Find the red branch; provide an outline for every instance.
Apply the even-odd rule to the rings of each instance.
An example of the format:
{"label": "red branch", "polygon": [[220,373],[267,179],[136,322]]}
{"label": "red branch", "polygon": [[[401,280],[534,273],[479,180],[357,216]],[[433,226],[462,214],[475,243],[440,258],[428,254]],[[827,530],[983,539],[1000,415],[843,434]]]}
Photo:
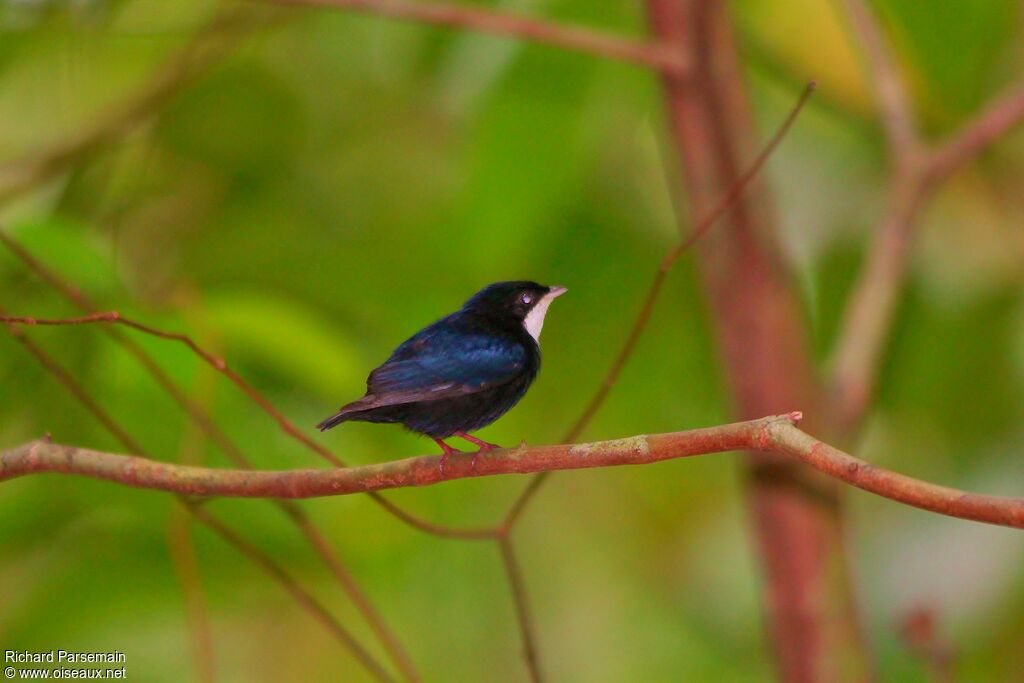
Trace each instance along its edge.
{"label": "red branch", "polygon": [[925,605],[918,605],[904,615],[899,624],[900,634],[908,647],[915,655],[925,662],[930,671],[931,679],[935,683],[953,683],[957,680],[956,671],[956,659],[954,649],[941,635],[935,610]]}
{"label": "red branch", "polygon": [[672,73],[683,73],[685,65],[678,52],[659,44],[629,39],[582,27],[560,25],[544,20],[523,17],[488,9],[431,2],[415,2],[407,0],[275,0],[281,4],[336,8],[363,12],[411,21],[522,39],[587,53],[600,57],[634,63]]}
{"label": "red branch", "polygon": [[745,450],[777,453],[803,463],[831,477],[893,501],[953,517],[1024,529],[1024,499],[982,495],[940,486],[880,468],[815,439],[795,426],[801,416],[800,412],[681,432],[637,436],[604,442],[499,449],[478,457],[474,466],[472,454],[454,456],[442,473],[439,456],[422,456],[350,468],[271,471],[218,469],[164,463],[137,456],[119,455],[39,440],[0,453],[0,481],[32,473],[51,472],[88,476],[135,487],[168,491],[189,496],[304,498],[353,494],[397,488],[424,486],[452,480],[486,476],[642,464],[728,451]]}
{"label": "red branch", "polygon": [[[781,681],[853,680],[869,676],[869,668],[845,571],[844,532],[836,483],[776,456],[753,452],[745,464],[753,535],[764,572],[763,597],[770,640]],[[768,194],[763,186],[744,194],[730,212],[728,223],[699,242],[701,270],[711,308],[720,353],[737,412],[744,419],[775,412],[792,405],[810,406],[815,419],[824,417],[821,392],[808,342],[802,309],[776,245],[776,232]],[[668,123],[691,214],[702,215],[741,174],[740,159],[748,155],[755,135],[727,3],[710,0],[646,0],[652,29],[660,38],[680,46],[694,65],[689,79],[663,78]]]}
{"label": "red branch", "polygon": [[950,139],[933,150],[928,167],[924,170],[931,182],[941,180],[971,160],[992,143],[1009,132],[1024,121],[1024,84],[1019,84],[996,99],[971,121],[961,127],[960,131]]}

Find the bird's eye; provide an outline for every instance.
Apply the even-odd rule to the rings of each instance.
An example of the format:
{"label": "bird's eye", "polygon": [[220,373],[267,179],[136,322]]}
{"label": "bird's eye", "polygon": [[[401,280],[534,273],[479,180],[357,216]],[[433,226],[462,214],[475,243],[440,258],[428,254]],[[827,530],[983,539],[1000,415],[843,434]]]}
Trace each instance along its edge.
{"label": "bird's eye", "polygon": [[520,302],[525,305],[529,305],[532,301],[532,296],[528,293],[524,293],[520,295]]}

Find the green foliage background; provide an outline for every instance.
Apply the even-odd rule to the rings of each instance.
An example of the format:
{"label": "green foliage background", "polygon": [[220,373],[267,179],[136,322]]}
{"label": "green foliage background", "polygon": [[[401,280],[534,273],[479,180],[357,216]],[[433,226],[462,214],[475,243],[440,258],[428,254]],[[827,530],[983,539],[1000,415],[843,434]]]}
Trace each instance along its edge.
{"label": "green foliage background", "polygon": [[[349,14],[306,10],[251,36],[138,131],[74,164],[73,170],[3,208],[3,228],[106,307],[162,327],[186,332],[223,356],[299,425],[310,426],[362,391],[365,374],[400,341],[490,281],[525,277],[569,287],[544,327],[544,372],[521,406],[480,435],[503,444],[556,442],[596,387],[623,338],[661,255],[678,238],[665,181],[665,137],[657,79],[641,69],[539,46]],[[736,457],[715,456],[646,467],[561,474],[553,478],[518,529],[545,668],[556,681],[765,680],[773,673],[761,627],[759,577],[748,533]],[[880,397],[857,451],[869,460],[928,479],[987,492],[1021,495],[1024,467],[1023,135],[1017,132],[949,182],[925,214],[911,281],[886,360]],[[77,478],[34,476],[4,483],[0,492],[0,649],[120,649],[132,680],[179,681],[191,676],[182,591],[168,552],[171,498]],[[885,197],[885,156],[870,94],[845,19],[828,0],[740,0],[732,5],[760,129],[772,131],[809,77],[821,88],[766,172],[777,201],[782,245],[804,299],[822,367],[826,366],[843,304]],[[1024,667],[1024,538],[1017,532],[940,518],[851,492],[851,549],[864,618],[887,680],[925,680],[924,671],[895,635],[898,619],[917,603],[935,607],[960,656],[964,680],[1019,680]],[[209,2],[0,3],[0,156],[13,161],[81,129],[146,80],[216,9]],[[494,545],[443,541],[409,530],[361,496],[305,503],[401,636],[428,680],[524,679],[512,604]],[[925,131],[945,136],[1024,71],[1024,16],[1015,0],[945,3],[877,2],[910,80]],[[587,435],[597,439],[725,422],[731,416],[692,255],[675,269],[638,352]],[[212,620],[218,681],[364,680],[352,658],[259,572],[203,528],[194,531]],[[46,328],[29,334],[71,369],[156,457],[225,466],[222,455],[201,441],[140,368],[95,328]],[[0,335],[0,431],[5,447],[48,433],[60,441],[119,451],[119,445],[7,335]],[[173,343],[138,337],[263,468],[319,466],[235,389]],[[364,641],[370,637],[315,557],[277,511],[261,501],[218,501],[210,504],[317,590]],[[507,477],[395,492],[394,499],[432,519],[456,525],[496,521],[525,481]],[[434,445],[393,428],[352,423],[318,438],[352,464],[434,451]],[[639,2],[559,0],[498,3],[505,8],[637,35],[645,29]],[[68,316],[74,311],[5,251],[0,266],[4,309],[23,315]]]}

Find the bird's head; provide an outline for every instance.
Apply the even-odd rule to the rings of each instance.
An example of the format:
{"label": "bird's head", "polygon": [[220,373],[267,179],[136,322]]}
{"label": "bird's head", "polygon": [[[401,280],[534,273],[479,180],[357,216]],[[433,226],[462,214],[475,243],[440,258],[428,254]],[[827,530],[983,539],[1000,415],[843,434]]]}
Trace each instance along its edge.
{"label": "bird's head", "polygon": [[538,342],[548,307],[553,300],[567,291],[563,286],[545,286],[532,281],[509,281],[491,284],[478,292],[465,303],[463,311],[491,318],[517,322]]}

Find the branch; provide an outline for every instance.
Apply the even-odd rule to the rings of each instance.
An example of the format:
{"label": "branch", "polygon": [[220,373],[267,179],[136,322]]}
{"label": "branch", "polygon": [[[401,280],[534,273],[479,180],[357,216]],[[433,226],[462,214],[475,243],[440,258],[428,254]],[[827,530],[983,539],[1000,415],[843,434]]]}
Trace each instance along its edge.
{"label": "branch", "polygon": [[[781,681],[870,679],[871,669],[847,575],[835,569],[847,563],[840,490],[836,483],[776,456],[753,453],[744,461],[752,534],[764,573],[763,602],[771,647]],[[823,395],[807,338],[804,314],[776,245],[777,231],[766,186],[738,200],[724,229],[710,232],[701,243],[700,265],[720,355],[737,413],[748,419],[796,405],[807,406],[815,417],[825,417]],[[700,216],[739,178],[755,132],[728,3],[712,0],[646,0],[652,29],[663,40],[674,41],[695,63],[690,81],[663,78],[667,120],[688,202],[673,202],[677,212]]]}
{"label": "branch", "polygon": [[841,434],[849,434],[856,429],[870,405],[878,378],[878,370],[899,301],[899,295],[908,270],[914,221],[924,202],[921,180],[916,177],[903,176],[894,178],[888,208],[873,236],[872,244],[843,314],[829,378],[830,407],[833,412],[833,420]]}
{"label": "branch", "polygon": [[863,0],[847,0],[847,5],[871,59],[872,71],[893,162],[890,180],[892,188],[886,209],[877,229],[865,263],[844,314],[836,348],[829,385],[835,421],[841,432],[847,434],[856,429],[866,412],[877,383],[878,368],[899,302],[899,296],[908,268],[916,221],[921,210],[936,190],[939,183],[997,139],[1024,121],[1024,82],[997,99],[945,143],[935,146],[923,144],[913,119],[905,86],[899,78],[876,21]]}
{"label": "branch", "polygon": [[[403,645],[320,530],[297,505],[289,501],[273,501],[307,540],[357,608],[363,615],[396,666],[409,681],[420,681],[420,676]],[[162,389],[182,408],[199,430],[206,434],[235,465],[241,468],[252,469],[252,463],[242,450],[216,423],[206,408],[187,394],[162,368],[145,349],[115,327],[105,325],[104,332],[136,359]],[[29,268],[78,308],[88,311],[96,308],[86,295],[62,279],[38,260],[20,244],[0,230],[0,242],[5,246]],[[75,382],[69,383],[63,380],[64,370],[45,357],[39,357],[35,345],[27,345],[27,349],[73,392],[79,385]],[[106,424],[123,443],[128,436],[115,424]],[[86,393],[77,398],[88,406],[95,403]],[[106,414],[90,407],[90,412],[97,416]],[[17,341],[23,341],[23,337],[12,327]],[[187,530],[180,530],[181,535],[187,534]]]}
{"label": "branch", "polygon": [[479,456],[474,467],[472,454],[453,455],[443,473],[439,466],[441,456],[424,456],[341,469],[303,469],[278,471],[217,469],[165,463],[138,456],[114,454],[39,440],[0,453],[0,481],[34,473],[47,472],[81,475],[139,488],[161,490],[188,496],[300,499],[355,494],[388,489],[425,486],[458,479],[509,474],[647,464],[686,457],[741,450],[774,452],[801,462],[833,478],[891,500],[947,516],[1024,529],[1024,499],[989,496],[940,486],[877,467],[815,439],[795,426],[802,414],[794,413],[705,428],[590,443],[498,449]]}
{"label": "branch", "polygon": [[856,31],[864,47],[881,112],[882,123],[891,149],[896,153],[898,161],[903,161],[909,156],[915,154],[920,146],[919,132],[916,127],[908,92],[896,66],[895,61],[882,34],[881,28],[864,0],[847,0],[846,5]]}
{"label": "branch", "polygon": [[[349,648],[355,658],[378,680],[389,681],[394,680],[364,647],[329,612],[274,560],[254,546],[240,537],[217,518],[193,504],[186,497],[178,495],[177,499],[198,519],[255,563],[266,571],[286,589],[301,606],[309,611],[313,617],[325,625],[342,644]],[[29,350],[44,367],[85,406],[88,411],[124,446],[142,454],[141,449],[113,417],[94,401],[84,387],[61,366],[12,324],[7,324],[16,340]]]}
{"label": "branch", "polygon": [[374,678],[387,683],[395,680],[333,615],[290,574],[267,554],[239,535],[222,521],[197,505],[185,503],[192,514],[201,522],[277,581],[292,597],[301,606],[305,609],[351,651],[356,659],[361,663]]}
{"label": "branch", "polygon": [[507,573],[523,646],[523,655],[526,662],[532,683],[541,683],[544,679],[540,664],[534,622],[529,607],[529,602],[527,598],[525,582],[520,564],[511,539],[507,533],[502,532],[497,539],[503,563]]}
{"label": "branch", "polygon": [[214,683],[216,678],[215,653],[211,634],[209,610],[202,582],[202,577],[190,527],[188,513],[179,507],[175,507],[167,529],[167,541],[169,554],[181,587],[185,610],[185,620],[189,638],[189,647],[195,680],[201,683]]}
{"label": "branch", "polygon": [[955,170],[969,161],[993,142],[1013,129],[1024,121],[1024,83],[1020,83],[995,100],[971,121],[961,127],[959,133],[933,151],[926,173],[930,181],[935,182],[943,179]]}
{"label": "branch", "polygon": [[482,8],[436,3],[413,2],[408,0],[274,0],[280,4],[288,5],[337,8],[391,17],[403,20],[469,30],[531,41],[591,54],[599,57],[619,60],[653,68],[666,73],[680,74],[685,71],[685,65],[679,53],[664,45],[625,38],[587,28],[563,25]]}
{"label": "branch", "polygon": [[956,659],[954,649],[940,634],[935,610],[925,605],[918,605],[904,615],[899,624],[900,634],[910,651],[923,661],[929,669],[930,679],[935,683],[955,683],[957,679],[956,672]]}

